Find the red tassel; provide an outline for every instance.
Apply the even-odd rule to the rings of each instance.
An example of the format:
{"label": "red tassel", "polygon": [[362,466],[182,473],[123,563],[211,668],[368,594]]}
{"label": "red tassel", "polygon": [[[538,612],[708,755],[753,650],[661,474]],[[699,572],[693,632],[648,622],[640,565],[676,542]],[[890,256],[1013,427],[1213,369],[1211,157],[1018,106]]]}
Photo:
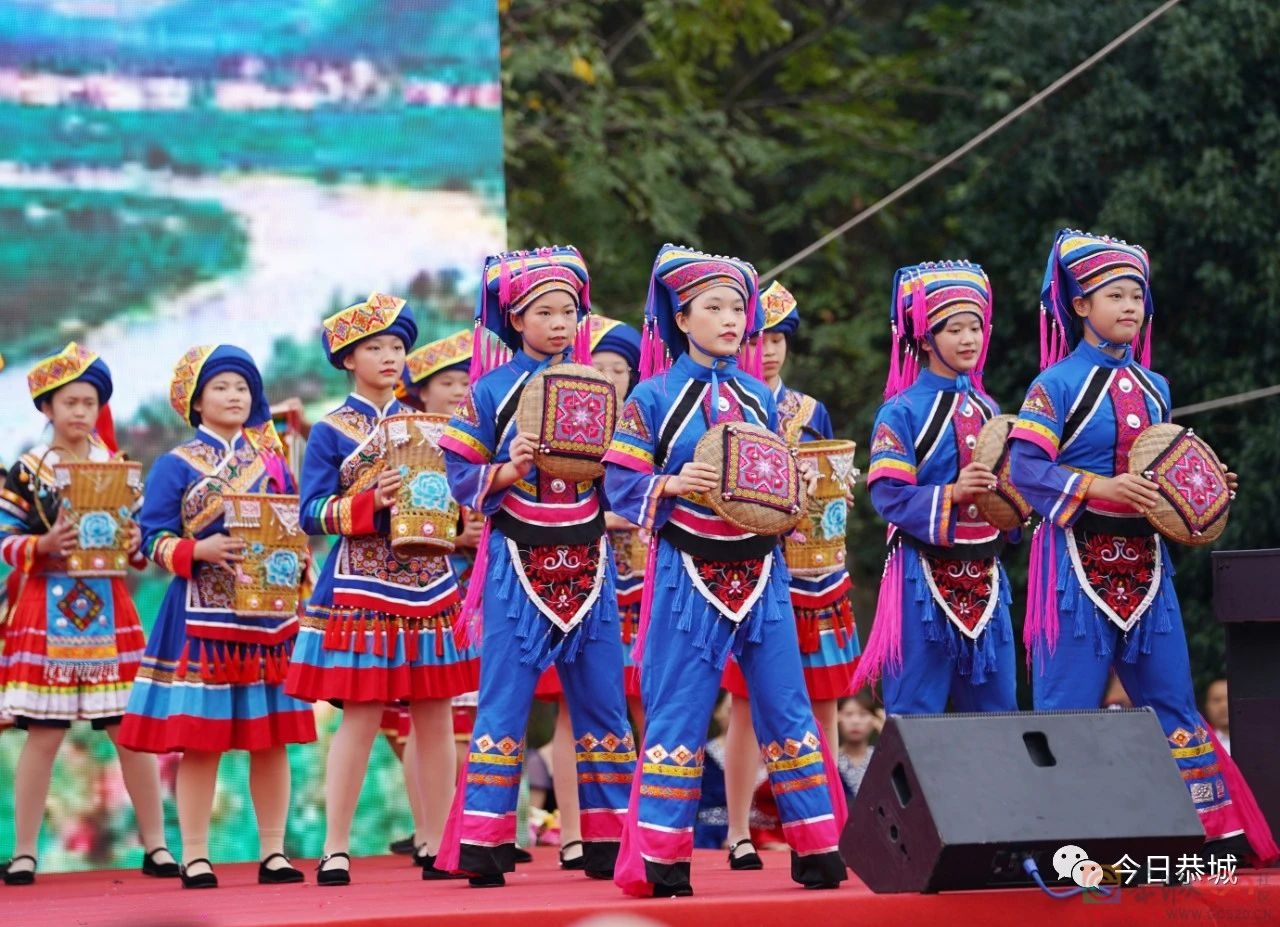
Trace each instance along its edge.
{"label": "red tassel", "polygon": [[405,643],[405,658],[407,663],[413,663],[418,660],[420,651],[420,637],[423,632],[423,625],[406,621],[402,629]]}
{"label": "red tassel", "polygon": [[371,628],[373,636],[373,652],[375,656],[382,657],[386,657],[386,650],[384,641],[385,627],[385,623],[383,619],[379,617],[374,619],[371,623]]}
{"label": "red tassel", "polygon": [[444,658],[444,639],[446,631],[446,622],[442,619],[436,623],[433,630],[435,645],[435,656],[438,658]]}
{"label": "red tassel", "polygon": [[366,621],[364,615],[360,614],[358,618],[353,618],[353,632],[355,638],[350,649],[353,653],[362,654],[367,653],[366,627]]}
{"label": "red tassel", "polygon": [[186,678],[188,673],[188,665],[190,657],[190,643],[188,640],[184,645],[175,669],[175,678],[181,680]]}

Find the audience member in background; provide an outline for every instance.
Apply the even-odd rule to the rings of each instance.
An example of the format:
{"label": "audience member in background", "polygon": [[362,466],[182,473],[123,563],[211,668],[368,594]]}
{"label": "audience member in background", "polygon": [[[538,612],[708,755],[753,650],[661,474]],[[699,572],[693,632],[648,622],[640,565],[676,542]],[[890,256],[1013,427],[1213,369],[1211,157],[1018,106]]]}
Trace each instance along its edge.
{"label": "audience member in background", "polygon": [[1230,755],[1231,747],[1229,729],[1228,702],[1228,684],[1226,678],[1220,678],[1211,682],[1205,690],[1203,714],[1214,730],[1224,750]]}

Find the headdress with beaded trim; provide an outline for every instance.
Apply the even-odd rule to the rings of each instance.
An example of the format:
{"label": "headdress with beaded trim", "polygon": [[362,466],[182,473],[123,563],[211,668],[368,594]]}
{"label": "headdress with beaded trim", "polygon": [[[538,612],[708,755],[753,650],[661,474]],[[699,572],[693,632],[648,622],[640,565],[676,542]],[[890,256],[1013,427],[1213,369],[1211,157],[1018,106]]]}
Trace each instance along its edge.
{"label": "headdress with beaded trim", "polygon": [[411,406],[420,409],[421,403],[417,396],[418,391],[435,375],[453,371],[468,373],[473,344],[473,331],[464,329],[419,347],[407,355],[404,371],[396,387],[397,398]]}
{"label": "headdress with beaded trim", "polygon": [[763,331],[777,333],[789,337],[798,330],[800,319],[797,302],[794,297],[780,282],[776,280],[760,294],[760,301],[764,314]]}
{"label": "headdress with beaded trim", "polygon": [[966,260],[921,263],[900,268],[895,272],[890,310],[892,336],[890,366],[884,394],[887,399],[895,396],[913,384],[926,364],[922,345],[932,341],[934,332],[952,317],[966,312],[976,314],[982,321],[983,343],[978,362],[971,373],[957,375],[957,386],[963,392],[971,385],[983,393],[982,376],[989,347],[993,307],[993,295],[987,275],[980,265]]}
{"label": "headdress with beaded trim", "polygon": [[1154,318],[1154,305],[1149,285],[1150,265],[1146,249],[1120,240],[1071,229],[1058,231],[1048,259],[1041,290],[1040,361],[1042,370],[1062,359],[1076,347],[1081,336],[1082,323],[1072,304],[1074,297],[1086,297],[1106,285],[1120,279],[1133,279],[1142,283],[1144,298],[1144,322],[1131,345],[1141,366],[1149,366],[1151,354],[1151,334]]}
{"label": "headdress with beaded trim", "polygon": [[27,378],[30,395],[36,408],[41,410],[41,403],[62,387],[74,382],[86,382],[94,387],[99,403],[99,414],[94,426],[98,436],[113,454],[118,450],[109,403],[113,390],[113,382],[109,368],[97,353],[73,341],[61,350],[39,361],[28,373]]}
{"label": "headdress with beaded trim", "polygon": [[285,456],[285,449],[275,429],[261,374],[251,356],[241,348],[231,345],[197,345],[186,351],[175,365],[170,385],[170,405],[188,425],[197,426],[201,424],[201,416],[194,406],[206,384],[218,374],[228,372],[238,374],[244,378],[250,389],[250,411],[243,428],[245,435],[256,448]]}
{"label": "headdress with beaded trim", "polygon": [[338,369],[343,369],[344,358],[364,339],[384,334],[397,336],[404,343],[406,352],[411,351],[417,339],[418,329],[412,309],[402,298],[374,291],[364,302],[352,305],[333,314],[322,322],[321,340],[330,364]]}
{"label": "headdress with beaded trim", "polygon": [[550,292],[559,290],[569,293],[577,303],[579,325],[574,347],[574,361],[583,364],[590,364],[590,345],[586,327],[580,323],[591,313],[589,270],[579,250],[570,245],[502,252],[486,258],[475,315],[475,328],[470,372],[472,381],[507,361],[513,352],[519,351],[522,343],[521,336],[511,324],[511,317],[522,313],[540,297]]}
{"label": "headdress with beaded trim", "polygon": [[747,319],[743,342],[744,370],[758,378],[761,374],[761,355],[758,345],[753,348],[747,342],[760,332],[764,324],[764,315],[760,303],[757,273],[750,263],[732,257],[711,254],[668,243],[660,249],[654,263],[645,311],[645,327],[642,335],[641,376],[645,378],[665,372],[674,359],[687,352],[688,340],[676,325],[675,316],[698,295],[718,286],[727,286],[737,291],[744,300]]}

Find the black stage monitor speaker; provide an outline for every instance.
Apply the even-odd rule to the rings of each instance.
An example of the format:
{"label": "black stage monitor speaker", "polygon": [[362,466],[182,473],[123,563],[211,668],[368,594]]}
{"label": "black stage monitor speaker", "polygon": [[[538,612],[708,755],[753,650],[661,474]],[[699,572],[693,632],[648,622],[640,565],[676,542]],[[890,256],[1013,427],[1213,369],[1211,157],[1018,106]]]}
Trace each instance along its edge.
{"label": "black stage monitor speaker", "polygon": [[1168,857],[1172,873],[1179,857],[1203,846],[1204,833],[1154,712],[1143,710],[890,716],[853,805],[839,848],[845,862],[875,893],[927,892],[1031,885],[1021,862],[1033,855],[1047,884],[1072,885],[1059,881],[1052,855],[1063,845],[1079,846],[1093,861],[1110,866],[1125,858],[1144,864],[1149,857]]}

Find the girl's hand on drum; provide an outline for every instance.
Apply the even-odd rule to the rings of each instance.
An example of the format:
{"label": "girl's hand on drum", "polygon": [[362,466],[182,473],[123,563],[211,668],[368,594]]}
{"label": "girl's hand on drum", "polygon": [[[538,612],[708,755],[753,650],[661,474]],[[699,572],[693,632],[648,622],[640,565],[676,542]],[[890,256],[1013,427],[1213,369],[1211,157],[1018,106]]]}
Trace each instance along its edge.
{"label": "girl's hand on drum", "polygon": [[509,449],[510,463],[514,469],[518,479],[527,476],[534,466],[534,456],[540,440],[536,434],[521,432],[513,439]]}
{"label": "girl's hand on drum", "polygon": [[711,464],[690,461],[685,464],[677,474],[666,481],[663,488],[663,494],[667,496],[682,496],[694,493],[708,493],[714,491],[719,485],[719,470]]}
{"label": "girl's hand on drum", "polygon": [[197,541],[193,555],[194,560],[220,565],[225,565],[241,562],[245,559],[242,553],[246,546],[246,542],[242,539],[223,534],[215,534]]}
{"label": "girl's hand on drum", "polygon": [[953,485],[953,501],[957,503],[969,503],[987,492],[994,490],[996,483],[996,478],[994,473],[987,465],[974,461],[961,470],[956,481]]}
{"label": "girl's hand on drum", "polygon": [[799,474],[805,485],[805,491],[807,496],[812,497],[816,493],[821,477],[820,471],[816,468],[811,460],[805,459],[797,461],[797,469]]}
{"label": "girl's hand on drum", "polygon": [[58,516],[50,530],[37,538],[36,549],[39,554],[65,556],[75,548],[78,537],[78,532],[76,526],[70,522],[64,510],[60,510]]}
{"label": "girl's hand on drum", "polygon": [[1087,491],[1087,497],[1127,505],[1146,515],[1158,502],[1159,496],[1156,484],[1137,474],[1125,473],[1111,478],[1094,478]]}
{"label": "girl's hand on drum", "polygon": [[1225,474],[1226,482],[1229,493],[1229,497],[1234,500],[1239,487],[1238,475],[1234,472],[1228,470]]}
{"label": "girl's hand on drum", "polygon": [[130,520],[126,529],[126,535],[128,543],[128,549],[130,556],[137,554],[141,546],[142,536],[140,527],[136,521]]}
{"label": "girl's hand on drum", "polygon": [[399,490],[403,482],[403,477],[399,469],[389,468],[380,473],[374,488],[375,495],[374,500],[375,510],[380,510],[388,508],[394,505]]}

